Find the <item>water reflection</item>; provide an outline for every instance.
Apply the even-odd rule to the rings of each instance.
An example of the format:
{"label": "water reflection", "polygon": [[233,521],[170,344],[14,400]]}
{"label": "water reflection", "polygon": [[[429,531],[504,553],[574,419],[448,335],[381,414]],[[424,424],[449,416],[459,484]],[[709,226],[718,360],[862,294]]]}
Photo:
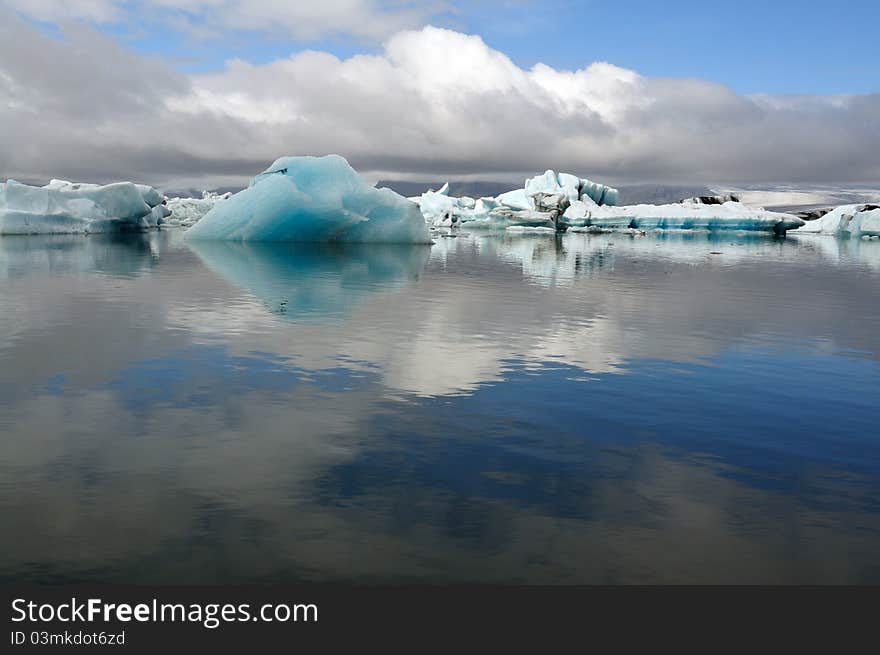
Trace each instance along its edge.
{"label": "water reflection", "polygon": [[[386,389],[429,396],[469,393],[488,382],[501,380],[510,363],[525,359],[533,366],[557,359],[591,372],[613,371],[622,360],[621,332],[613,321],[590,307],[574,317],[556,298],[540,299],[532,287],[513,288],[506,269],[494,267],[512,251],[495,249],[490,242],[469,243],[483,251],[463,269],[447,270],[445,276],[417,281],[430,255],[440,255],[443,250],[417,247],[305,248],[271,244],[196,243],[191,247],[212,270],[259,300],[270,312],[256,315],[248,304],[201,307],[197,313],[184,311],[174,317],[195,332],[215,337],[227,334],[231,325],[246,326],[248,349],[279,353],[307,370],[325,370],[341,365],[379,376]],[[290,322],[281,330],[275,324],[276,314]]]}
{"label": "water reflection", "polygon": [[159,250],[166,247],[172,235],[167,232],[156,234],[137,234],[57,235],[8,236],[0,239],[0,279],[25,278],[40,275],[61,275],[77,273],[92,272],[118,276],[135,276],[150,268],[154,264]]}
{"label": "water reflection", "polygon": [[237,286],[246,289],[262,300],[272,313],[289,314],[301,320],[305,314],[321,320],[334,319],[348,312],[359,300],[362,295],[380,290],[394,290],[406,283],[417,280],[429,256],[430,246],[418,246],[346,244],[311,244],[241,243],[217,241],[193,242],[191,247],[208,267]]}
{"label": "water reflection", "polygon": [[469,238],[474,240],[482,250],[503,260],[517,263],[525,276],[542,285],[571,284],[575,279],[613,268],[618,255],[652,261],[723,267],[768,258],[777,263],[794,264],[805,259],[812,261],[819,255],[824,265],[861,266],[880,271],[880,242],[872,240],[801,237],[779,238],[756,234],[686,233],[664,232],[650,235],[626,234],[599,235],[583,234],[552,235],[542,234],[495,235],[479,237],[467,235],[459,240],[442,238],[435,248],[436,255],[445,257]]}
{"label": "water reflection", "polygon": [[[432,396],[470,393],[484,384],[500,381],[514,363],[538,369],[549,362],[563,362],[589,374],[623,371],[629,359],[697,360],[712,356],[731,343],[767,334],[798,341],[803,334],[820,340],[823,347],[875,352],[876,337],[870,323],[838,320],[854,311],[876,316],[877,309],[863,307],[864,300],[876,293],[876,280],[855,275],[854,288],[816,262],[814,251],[780,239],[745,237],[741,239],[686,236],[657,239],[622,236],[569,235],[563,238],[542,235],[441,238],[431,251],[427,274],[411,285],[423,267],[424,249],[359,250],[343,260],[339,251],[288,254],[286,246],[258,248],[228,244],[210,244],[212,250],[196,250],[206,263],[238,287],[248,290],[274,313],[284,313],[291,324],[279,330],[272,315],[256,313],[248,303],[199,303],[197,312],[185,307],[170,318],[196,333],[221,339],[233,328],[249,336],[243,346],[287,355],[309,369],[326,369],[342,364],[379,375],[387,389]],[[816,305],[804,301],[808,294],[820,299]],[[857,252],[872,252],[873,242]],[[843,265],[861,264],[845,258]],[[368,292],[369,302],[358,302]]]}
{"label": "water reflection", "polygon": [[439,239],[433,248],[308,249],[199,243],[192,250],[172,232],[118,240],[0,240],[0,503],[6,538],[0,544],[0,579],[222,582],[296,580],[606,582],[880,582],[875,554],[880,541],[880,446],[875,435],[880,309],[873,243],[828,247],[789,239],[658,239],[608,235],[545,237],[468,236]]}

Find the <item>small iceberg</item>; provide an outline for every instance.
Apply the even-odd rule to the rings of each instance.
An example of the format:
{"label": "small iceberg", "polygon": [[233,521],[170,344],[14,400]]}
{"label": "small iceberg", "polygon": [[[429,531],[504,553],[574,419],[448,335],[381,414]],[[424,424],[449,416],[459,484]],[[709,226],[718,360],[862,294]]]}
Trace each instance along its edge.
{"label": "small iceberg", "polygon": [[201,198],[178,197],[168,198],[166,204],[170,214],[164,224],[176,227],[190,227],[203,218],[215,205],[228,199],[232,196],[231,192],[221,194],[208,191],[203,191]]}
{"label": "small iceberg", "polygon": [[826,235],[844,238],[880,238],[880,206],[867,204],[839,206],[818,218],[810,221],[792,232],[797,235]]}
{"label": "small iceberg", "polygon": [[0,234],[78,234],[126,231],[140,231],[160,226],[170,214],[162,195],[153,187],[126,182],[101,185],[54,180],[42,187],[27,185],[11,180],[0,184]]}
{"label": "small iceberg", "polygon": [[662,205],[640,205],[620,207],[599,207],[589,211],[587,216],[569,219],[569,224],[574,231],[632,229],[645,231],[652,230],[694,230],[711,231],[730,230],[748,232],[754,231],[781,234],[804,225],[804,221],[796,216],[747,206],[735,201],[727,201],[720,204],[707,204],[700,202],[690,202]]}
{"label": "small iceberg", "polygon": [[187,239],[293,242],[396,243],[426,244],[433,242],[418,206],[389,189],[378,189],[366,183],[344,158],[337,155],[322,156],[281,157],[251,181],[248,188],[217,204],[185,234]]}

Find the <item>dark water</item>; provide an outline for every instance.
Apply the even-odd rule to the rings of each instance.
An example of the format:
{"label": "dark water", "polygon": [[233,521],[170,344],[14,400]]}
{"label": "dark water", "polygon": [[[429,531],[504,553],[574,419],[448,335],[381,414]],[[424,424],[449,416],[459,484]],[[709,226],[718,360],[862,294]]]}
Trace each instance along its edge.
{"label": "dark water", "polygon": [[646,238],[588,235],[443,238],[433,247],[304,248],[183,243],[179,231],[121,238],[0,238],[0,580],[12,581],[253,582],[311,580],[372,581],[489,581],[551,583],[712,582],[880,583],[880,365],[880,243],[828,239]]}

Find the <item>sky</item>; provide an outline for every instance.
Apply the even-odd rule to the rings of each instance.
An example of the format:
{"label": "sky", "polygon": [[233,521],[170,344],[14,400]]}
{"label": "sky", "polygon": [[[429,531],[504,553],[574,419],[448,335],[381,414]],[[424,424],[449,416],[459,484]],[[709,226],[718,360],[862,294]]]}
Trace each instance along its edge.
{"label": "sky", "polygon": [[340,153],[370,179],[512,179],[551,168],[609,181],[726,184],[875,184],[880,176],[880,57],[873,34],[880,22],[880,3],[845,0],[834,5],[806,2],[647,2],[488,0],[325,0],[305,3],[279,0],[0,0],[0,171],[0,176],[36,180],[58,177],[98,181],[128,178],[155,184],[205,187],[239,184],[282,155]]}

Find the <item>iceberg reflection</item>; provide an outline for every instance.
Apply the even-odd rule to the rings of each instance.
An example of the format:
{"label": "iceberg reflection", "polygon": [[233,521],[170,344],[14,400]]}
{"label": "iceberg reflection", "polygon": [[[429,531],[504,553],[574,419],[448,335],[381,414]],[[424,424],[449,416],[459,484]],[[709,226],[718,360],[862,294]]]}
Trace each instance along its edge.
{"label": "iceberg reflection", "polygon": [[210,269],[237,287],[245,289],[261,300],[271,312],[300,318],[310,315],[319,319],[344,315],[367,293],[395,288],[418,279],[428,259],[431,247],[399,245],[252,243],[213,241],[192,241],[190,247]]}
{"label": "iceberg reflection", "polygon": [[88,235],[27,235],[5,236],[0,239],[0,279],[12,279],[30,277],[38,275],[64,275],[74,273],[95,272],[113,276],[130,277],[139,275],[153,265],[172,237],[168,232],[147,233],[111,233]]}

